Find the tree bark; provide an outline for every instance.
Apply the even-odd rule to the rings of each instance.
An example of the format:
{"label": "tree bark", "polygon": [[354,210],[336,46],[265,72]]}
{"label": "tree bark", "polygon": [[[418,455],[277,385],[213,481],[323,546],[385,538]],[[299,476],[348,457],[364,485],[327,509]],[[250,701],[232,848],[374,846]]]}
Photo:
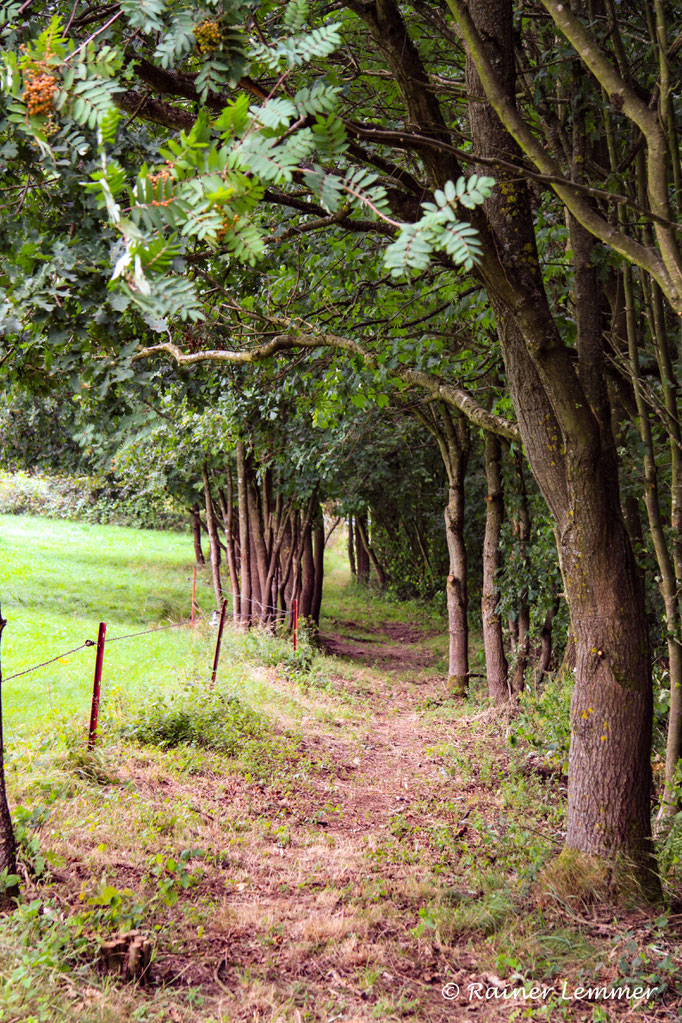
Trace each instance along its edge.
{"label": "tree bark", "polygon": [[209,537],[211,566],[216,605],[219,610],[222,606],[223,597],[220,573],[220,551],[218,531],[214,512],[207,464],[205,462],[202,467],[207,525]]}
{"label": "tree bark", "polygon": [[202,550],[201,537],[201,522],[198,502],[195,502],[190,511],[195,559],[196,564],[201,566],[205,565],[205,558]]}
{"label": "tree bark", "polygon": [[246,449],[243,441],[238,441],[236,445],[238,502],[241,587],[241,622],[242,628],[248,628],[252,619],[252,601],[251,568],[247,495],[246,462]]}
{"label": "tree bark", "polygon": [[508,680],[508,665],[504,650],[502,623],[497,610],[499,599],[497,578],[501,565],[500,537],[504,513],[501,472],[501,445],[498,437],[488,432],[485,436],[485,464],[487,487],[486,518],[483,553],[483,578],[481,602],[484,649],[489,696],[497,706],[506,704],[511,696]]}

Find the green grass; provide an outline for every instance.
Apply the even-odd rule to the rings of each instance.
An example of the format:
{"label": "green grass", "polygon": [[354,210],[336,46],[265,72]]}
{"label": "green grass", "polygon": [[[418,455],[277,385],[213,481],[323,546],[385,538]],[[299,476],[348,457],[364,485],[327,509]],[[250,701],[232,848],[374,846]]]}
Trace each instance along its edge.
{"label": "green grass", "polygon": [[[3,613],[8,622],[2,641],[2,672],[6,677],[97,637],[99,621],[106,621],[108,639],[190,616],[193,554],[190,535],[5,515],[0,517],[0,590]],[[105,650],[102,695],[104,713],[160,690],[167,691],[183,680],[209,671],[214,634],[200,625],[194,629],[178,628],[109,645]],[[89,648],[31,674],[8,681],[3,692],[5,728],[9,748],[77,713],[87,720],[94,665],[94,650]],[[197,583],[197,601],[205,612],[214,605],[208,578],[204,573]]]}

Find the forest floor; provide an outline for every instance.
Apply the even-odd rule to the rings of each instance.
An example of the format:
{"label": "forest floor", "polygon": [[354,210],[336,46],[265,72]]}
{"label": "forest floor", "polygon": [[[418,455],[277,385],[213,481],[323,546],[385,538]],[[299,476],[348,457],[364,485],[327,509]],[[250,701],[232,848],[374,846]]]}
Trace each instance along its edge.
{"label": "forest floor", "polygon": [[[320,653],[304,647],[295,658],[285,642],[229,633],[218,683],[212,692],[196,673],[176,684],[176,696],[105,715],[101,747],[88,755],[75,733],[14,750],[10,758],[10,791],[22,843],[23,907],[0,922],[0,1020],[4,1023],[191,1023],[407,1020],[664,1020],[680,1018],[680,915],[615,910],[554,889],[546,869],[562,838],[566,783],[559,769],[529,746],[515,724],[483,708],[480,687],[463,703],[452,700],[446,686],[442,621],[350,586],[339,558],[331,559]],[[121,983],[97,964],[101,941],[133,927],[149,937],[155,953],[146,984]],[[651,999],[576,997],[576,988],[617,986],[659,988]]]}

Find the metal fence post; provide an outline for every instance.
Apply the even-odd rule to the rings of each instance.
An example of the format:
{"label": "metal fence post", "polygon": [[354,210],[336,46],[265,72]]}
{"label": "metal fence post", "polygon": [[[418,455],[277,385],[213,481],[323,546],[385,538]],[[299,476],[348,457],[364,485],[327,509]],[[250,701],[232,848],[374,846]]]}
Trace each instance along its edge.
{"label": "metal fence post", "polygon": [[227,600],[223,600],[220,617],[215,652],[211,680],[211,684],[215,684],[216,678],[221,646],[221,642],[225,620],[227,605]]}
{"label": "metal fence post", "polygon": [[96,743],[96,736],[98,724],[98,720],[102,671],[105,641],[106,631],[106,623],[101,622],[99,626],[92,699],[88,743],[88,749],[92,750]]}

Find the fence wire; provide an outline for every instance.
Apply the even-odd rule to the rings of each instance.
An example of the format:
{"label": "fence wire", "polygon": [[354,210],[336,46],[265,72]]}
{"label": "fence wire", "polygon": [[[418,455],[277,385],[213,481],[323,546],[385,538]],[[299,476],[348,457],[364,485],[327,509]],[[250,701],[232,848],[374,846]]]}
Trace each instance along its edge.
{"label": "fence wire", "polygon": [[[219,612],[212,610],[211,612],[178,622],[126,634],[105,638],[105,646],[121,641],[189,625],[211,618]],[[96,646],[96,641],[87,638],[80,646],[56,655],[44,661],[18,672],[3,677],[3,683],[39,670],[64,658],[91,647]],[[273,610],[279,615],[286,615],[288,611],[261,602],[251,598],[246,599],[241,597],[240,604],[248,604],[261,610]],[[233,611],[233,607],[228,609]]]}
{"label": "fence wire", "polygon": [[[77,647],[59,654],[45,661],[7,676],[3,676],[3,683],[8,681],[34,672],[59,660],[88,648],[96,646],[96,641],[89,639]],[[203,615],[167,625],[104,639],[106,645],[123,640],[193,624],[211,617],[213,612]]]}
{"label": "fence wire", "polygon": [[95,641],[88,639],[81,645],[73,649],[57,655],[45,661],[16,673],[3,677],[3,682],[34,672],[52,663],[86,648],[96,646]]}

